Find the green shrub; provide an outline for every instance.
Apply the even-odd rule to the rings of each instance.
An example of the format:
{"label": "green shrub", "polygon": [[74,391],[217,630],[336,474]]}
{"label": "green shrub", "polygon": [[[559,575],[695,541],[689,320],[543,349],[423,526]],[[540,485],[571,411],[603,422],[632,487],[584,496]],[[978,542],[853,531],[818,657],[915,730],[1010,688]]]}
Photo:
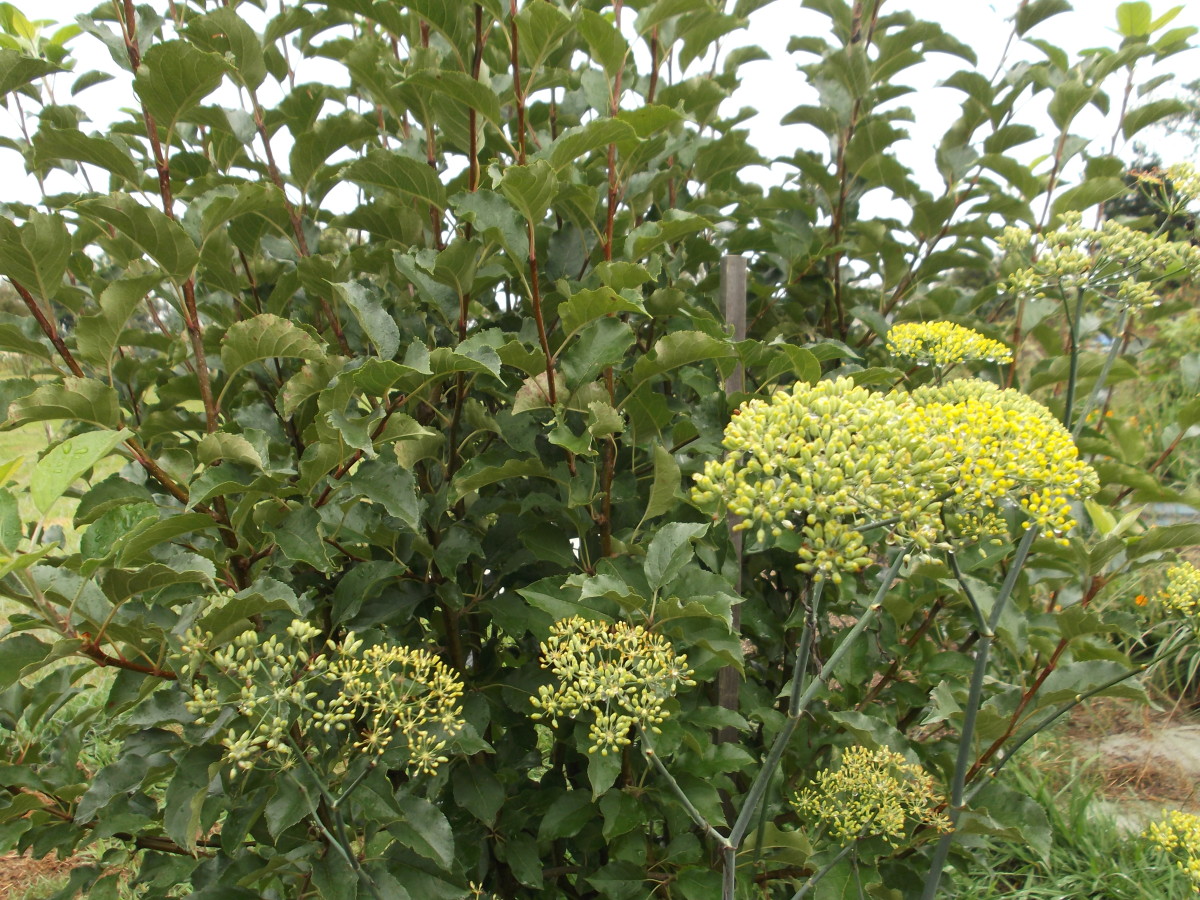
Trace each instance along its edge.
{"label": "green shrub", "polygon": [[[1107,106],[1106,79],[1171,56],[1192,36],[1137,2],[1121,8],[1122,47],[1070,60],[1032,35],[1064,2],[1022,3],[1013,30],[1047,56],[981,76],[972,51],[936,25],[878,3],[810,0],[830,32],[793,39],[802,78],[821,99],[787,114],[829,137],[831,150],[784,159],[787,185],[763,189],[740,176],[763,160],[724,105],[756,50],[717,51],[760,3],[670,0],[649,3],[335,0],[262,8],[176,0],[165,17],[131,3],[100,7],[79,25],[111,48],[126,116],[98,135],[62,89],[67,31],[49,36],[8,8],[0,80],[30,133],[9,143],[43,185],[75,173],[77,189],[7,206],[0,222],[0,271],[22,298],[23,314],[0,314],[0,349],[18,356],[28,374],[0,379],[6,428],[48,422],[55,436],[26,482],[15,462],[0,474],[0,594],[20,606],[0,641],[2,707],[41,737],[3,768],[0,844],[45,853],[116,840],[96,865],[78,868],[61,896],[113,897],[127,872],[139,896],[337,898],[862,896],[932,898],[947,860],[961,873],[981,835],[1048,840],[1046,813],[1028,796],[988,777],[1045,724],[1097,692],[1139,695],[1133,666],[1111,641],[1132,619],[1091,605],[1106,583],[1200,540],[1195,524],[1140,530],[1125,504],[1167,498],[1195,504],[1126,459],[1127,433],[1086,423],[1110,384],[1138,377],[1138,360],[1120,352],[1161,278],[1186,279],[1200,264],[1194,248],[1109,226],[1102,254],[1076,214],[1125,190],[1122,162],[1069,135],[1084,106]],[[904,73],[937,52],[967,64],[946,83],[963,94],[962,114],[935,150],[943,188],[925,189],[892,151],[905,134]],[[889,788],[839,836],[794,800],[864,754],[898,753]],[[97,666],[116,671],[86,725],[113,755],[95,773],[82,764],[84,721],[54,716]],[[1059,129],[1047,164],[1026,165],[1011,151],[1037,137],[1014,113],[1034,95]],[[746,254],[750,274],[744,334],[718,301],[741,285],[731,254]],[[1178,108],[1158,100],[1125,109],[1126,138]],[[909,223],[866,214],[874,190],[911,207]],[[940,323],[917,346],[886,338],[892,323]],[[71,537],[48,528],[49,509],[65,496],[75,502]],[[70,85],[82,104],[104,76],[82,72]],[[307,82],[314,59],[344,76]]]}

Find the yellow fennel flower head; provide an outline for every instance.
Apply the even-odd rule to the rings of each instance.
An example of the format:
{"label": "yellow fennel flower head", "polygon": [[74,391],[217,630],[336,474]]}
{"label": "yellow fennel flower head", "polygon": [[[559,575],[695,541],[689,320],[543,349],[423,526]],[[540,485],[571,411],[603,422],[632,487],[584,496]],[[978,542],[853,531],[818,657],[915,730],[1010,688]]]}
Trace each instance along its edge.
{"label": "yellow fennel flower head", "polygon": [[894,847],[905,839],[914,825],[923,824],[941,831],[949,831],[951,826],[947,817],[935,811],[941,802],[932,777],[918,765],[910,763],[900,754],[885,748],[872,749],[854,745],[843,752],[838,767],[821,770],[809,785],[795,796],[793,802],[798,811],[829,831],[841,843],[872,836],[881,836]]}
{"label": "yellow fennel flower head", "polygon": [[1185,562],[1167,569],[1167,584],[1160,594],[1160,599],[1165,607],[1185,617],[1194,617],[1200,609],[1200,570],[1190,562]]}
{"label": "yellow fennel flower head", "polygon": [[1167,168],[1166,175],[1172,187],[1187,206],[1193,204],[1200,200],[1200,174],[1191,163],[1176,163]]}
{"label": "yellow fennel flower head", "polygon": [[1012,353],[1008,347],[973,330],[947,321],[900,323],[890,328],[887,338],[887,349],[893,355],[913,361],[920,365],[946,366],[972,361],[1012,363]]}
{"label": "yellow fennel flower head", "polygon": [[965,537],[979,537],[1003,528],[997,514],[1007,506],[1019,505],[1028,522],[1061,537],[1076,524],[1071,505],[1092,495],[1100,488],[1097,474],[1082,458],[1070,434],[1046,408],[1025,394],[976,379],[964,379],[914,390],[906,415],[910,427],[921,434],[921,440],[940,454],[949,467],[948,485],[953,495],[945,505],[955,533]]}
{"label": "yellow fennel flower head", "polygon": [[559,718],[590,714],[589,751],[606,756],[632,743],[630,734],[635,726],[656,733],[668,714],[665,704],[681,686],[693,686],[692,671],[686,664],[686,655],[678,655],[663,636],[647,631],[642,625],[596,622],[577,616],[554,623],[547,641],[541,644],[542,667],[551,671],[558,681],[554,686],[542,685],[531,702],[539,711],[530,718],[547,719],[557,728]]}
{"label": "yellow fennel flower head", "polygon": [[935,514],[937,499],[922,474],[937,467],[913,441],[896,398],[859,387],[846,377],[778,391],[768,400],[750,400],[737,411],[724,431],[725,458],[711,461],[695,476],[694,501],[703,506],[721,500],[759,547],[779,545],[797,550],[800,571],[839,582],[843,573],[859,572],[872,561],[859,526],[904,513],[909,521]]}
{"label": "yellow fennel flower head", "polygon": [[1152,843],[1174,858],[1177,866],[1190,877],[1200,891],[1200,817],[1190,813],[1175,810],[1170,812],[1165,811],[1161,821],[1151,823],[1142,835]]}

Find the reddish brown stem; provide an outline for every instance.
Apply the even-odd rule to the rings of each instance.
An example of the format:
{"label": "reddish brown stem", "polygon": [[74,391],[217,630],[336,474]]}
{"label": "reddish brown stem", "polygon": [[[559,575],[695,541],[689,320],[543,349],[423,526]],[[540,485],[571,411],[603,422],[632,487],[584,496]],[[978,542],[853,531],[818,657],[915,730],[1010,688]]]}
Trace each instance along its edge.
{"label": "reddish brown stem", "polygon": [[80,377],[85,377],[84,373],[59,334],[56,326],[50,322],[45,313],[30,292],[21,283],[10,277],[10,281],[37,322],[42,331],[51,342],[61,357],[75,376]]}
{"label": "reddish brown stem", "polygon": [[518,164],[526,165],[526,120],[525,99],[522,89],[520,76],[519,53],[519,42],[517,22],[517,0],[510,0],[511,30],[510,46],[511,50],[511,64],[514,94],[517,116],[517,138]]}
{"label": "reddish brown stem", "polygon": [[155,666],[138,663],[121,656],[113,656],[105,651],[97,644],[85,636],[85,640],[78,653],[94,660],[102,667],[112,666],[164,679],[175,680],[178,676],[172,671],[161,669]]}

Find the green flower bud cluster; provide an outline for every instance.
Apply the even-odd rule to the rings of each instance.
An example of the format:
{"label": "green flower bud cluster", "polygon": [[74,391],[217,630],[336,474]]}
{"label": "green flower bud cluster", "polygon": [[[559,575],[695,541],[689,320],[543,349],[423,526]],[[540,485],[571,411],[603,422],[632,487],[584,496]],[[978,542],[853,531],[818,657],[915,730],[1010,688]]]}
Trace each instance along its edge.
{"label": "green flower bud cluster", "polygon": [[871,562],[865,527],[875,522],[890,521],[889,540],[915,543],[923,552],[952,540],[974,539],[1008,530],[999,514],[1007,507],[1018,507],[1038,526],[1061,534],[1075,525],[1071,503],[1098,490],[1096,473],[1080,459],[1070,435],[1045,408],[1025,395],[970,378],[912,392],[874,393],[843,378],[777,392],[770,400],[752,400],[744,404],[725,429],[725,458],[708,462],[694,478],[693,500],[704,507],[720,502],[741,521],[734,528],[750,530],[759,546],[779,545],[797,551],[799,571],[839,583],[843,573],[859,572]]}
{"label": "green flower bud cluster", "polygon": [[[998,242],[1006,252],[1026,258],[1029,264],[1018,269],[1009,276],[1006,286],[1009,293],[1042,297],[1075,288],[1085,288],[1106,296],[1131,309],[1157,306],[1161,301],[1149,282],[1165,275],[1195,274],[1200,271],[1200,249],[1182,241],[1172,241],[1167,234],[1147,234],[1112,220],[1105,221],[1099,229],[1083,227],[1081,212],[1064,214],[1062,227],[1036,237],[1028,230],[1015,227],[1006,228]],[[1188,184],[1181,170],[1182,183]]]}
{"label": "green flower bud cluster", "polygon": [[605,756],[631,744],[630,732],[636,726],[656,733],[668,714],[664,704],[682,686],[694,686],[686,656],[676,654],[667,640],[639,625],[596,622],[577,616],[554,623],[547,641],[541,644],[542,666],[557,677],[557,686],[542,685],[531,702],[539,711],[530,717],[536,720],[545,718],[556,728],[559,717],[591,712],[589,752]]}
{"label": "green flower bud cluster", "polygon": [[1008,347],[973,330],[947,321],[902,323],[894,325],[888,332],[887,349],[892,355],[911,360],[919,365],[949,366],[969,361],[1012,363],[1012,352]]}
{"label": "green flower bud cluster", "polygon": [[1200,569],[1191,563],[1184,562],[1167,570],[1167,585],[1159,594],[1163,606],[1185,617],[1195,617],[1200,609]]}
{"label": "green flower bud cluster", "polygon": [[224,731],[222,743],[235,772],[268,762],[287,767],[293,762],[291,740],[294,728],[301,734],[355,733],[354,749],[380,756],[394,743],[404,746],[408,770],[432,774],[446,758],[442,753],[447,740],[460,731],[462,684],[439,658],[426,651],[385,644],[368,646],[351,632],[340,643],[327,639],[321,652],[311,648],[321,630],[298,618],[280,635],[262,635],[250,628],[226,645],[210,649],[214,635],[189,629],[181,646],[187,659],[178,667],[192,694],[185,707],[201,722],[214,722],[229,708],[238,715]]}
{"label": "green flower bud cluster", "polygon": [[812,817],[842,843],[870,836],[880,836],[893,846],[905,839],[912,825],[922,824],[944,832],[952,829],[949,819],[935,810],[941,803],[932,778],[918,765],[908,763],[902,755],[885,748],[872,749],[856,745],[843,751],[839,767],[820,770],[810,785],[795,795],[794,804],[799,812]]}
{"label": "green flower bud cluster", "polygon": [[1200,891],[1200,816],[1175,810],[1164,813],[1163,821],[1150,823],[1143,835],[1153,843],[1176,858],[1176,865],[1189,876]]}
{"label": "green flower bud cluster", "polygon": [[706,506],[721,498],[730,512],[742,519],[734,528],[751,531],[760,546],[794,532],[788,544],[798,542],[799,570],[840,583],[842,573],[858,572],[870,563],[869,549],[856,526],[900,514],[906,518],[904,530],[920,531],[937,512],[937,488],[944,483],[940,461],[932,458],[904,425],[903,396],[874,393],[844,377],[811,385],[798,383],[789,391],[779,391],[769,400],[752,400],[741,406],[726,428],[723,445],[728,452],[723,460],[709,461],[694,478],[693,500]]}

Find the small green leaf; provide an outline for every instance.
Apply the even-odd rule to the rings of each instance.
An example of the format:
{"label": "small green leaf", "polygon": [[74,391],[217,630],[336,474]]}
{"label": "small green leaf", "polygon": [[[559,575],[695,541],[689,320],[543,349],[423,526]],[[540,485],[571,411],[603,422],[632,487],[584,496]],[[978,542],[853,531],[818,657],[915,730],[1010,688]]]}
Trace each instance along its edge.
{"label": "small green leaf", "polygon": [[227,62],[231,62],[233,72],[237,80],[250,89],[258,89],[268,74],[262,44],[258,36],[245,20],[231,7],[215,9],[212,13],[189,20],[186,32],[188,38],[199,47],[220,54]]}
{"label": "small green leaf", "polygon": [[569,299],[559,304],[558,311],[564,331],[569,334],[574,332],[594,319],[611,314],[630,313],[647,314],[641,300],[628,297],[609,287],[583,290],[571,294]]}
{"label": "small green leaf", "polygon": [[173,776],[167,787],[164,798],[163,829],[176,844],[189,850],[194,850],[200,835],[201,814],[213,773],[220,763],[221,754],[215,747],[201,746],[189,748],[178,762]]}
{"label": "small green leaf", "polygon": [[630,232],[626,242],[626,253],[631,260],[642,259],[661,246],[677,242],[687,235],[714,227],[711,221],[699,215],[681,210],[672,209],[667,211],[659,221],[647,222]]}
{"label": "small green leaf", "polygon": [[493,825],[505,798],[505,790],[487,766],[467,764],[458,767],[454,770],[451,780],[454,799],[461,806],[486,825]]}
{"label": "small green leaf", "polygon": [[655,343],[651,353],[640,357],[634,365],[632,376],[633,389],[648,379],[665,373],[676,368],[701,361],[725,358],[735,355],[736,351],[728,342],[698,331],[678,331],[666,335]]}
{"label": "small green leaf", "polygon": [[383,189],[416,198],[426,204],[443,210],[447,204],[445,188],[435,171],[422,161],[390,151],[376,148],[343,169],[342,178],[357,184]]}
{"label": "small green leaf", "polygon": [[48,656],[52,647],[30,634],[22,633],[0,641],[0,691],[5,690],[17,681],[22,671],[27,667],[40,662]]}
{"label": "small green leaf", "polygon": [[1143,129],[1165,118],[1189,112],[1193,108],[1178,98],[1166,98],[1146,103],[1128,112],[1122,123],[1123,137],[1128,140]]}
{"label": "small green leaf", "polygon": [[673,454],[659,444],[654,446],[654,474],[647,507],[642,519],[643,522],[669,511],[675,506],[679,492],[681,475],[680,468]]}
{"label": "small green leaf", "polygon": [[100,312],[93,315],[80,317],[76,329],[76,340],[80,357],[88,362],[108,368],[119,345],[126,325],[146,297],[147,293],[160,283],[160,276],[152,275],[112,281],[106,286],[98,299]]}
{"label": "small green leaf", "polygon": [[96,425],[102,428],[116,428],[120,417],[120,413],[116,391],[108,385],[95,379],[64,379],[64,384],[47,384],[13,402],[8,411],[10,424],[21,424],[40,421],[73,420]]}
{"label": "small green leaf", "polygon": [[30,482],[30,494],[38,510],[44,514],[48,512],[50,508],[77,479],[107,455],[125,439],[132,436],[132,432],[124,429],[116,432],[106,431],[87,432],[68,439],[56,446],[37,463]]}
{"label": "small green leaf", "polygon": [[553,166],[545,160],[537,160],[528,165],[522,166],[509,166],[505,171],[500,184],[500,191],[521,214],[527,222],[536,225],[544,218],[557,192],[557,177]]}
{"label": "small green leaf", "polygon": [[622,68],[629,53],[628,43],[614,23],[604,16],[584,7],[576,24],[577,30],[587,43],[593,59],[599,62],[610,77]]}
{"label": "small green leaf", "polygon": [[39,160],[70,160],[90,164],[105,169],[126,182],[136,183],[141,175],[140,170],[125,145],[114,136],[104,137],[90,137],[77,130],[60,129],[43,125],[34,137],[33,144]]}
{"label": "small green leaf", "polygon": [[1117,10],[1117,23],[1119,32],[1124,38],[1148,36],[1151,32],[1152,15],[1151,4],[1142,0],[1136,2],[1125,2],[1118,5]]}
{"label": "small green leaf", "polygon": [[588,792],[580,790],[564,791],[550,806],[543,817],[538,830],[538,841],[547,841],[570,837],[578,833],[592,820],[596,817],[597,809]]}
{"label": "small green leaf", "polygon": [[45,60],[26,55],[11,49],[0,49],[0,96],[3,96],[44,76],[56,72],[63,71],[62,68]]}
{"label": "small green leaf", "polygon": [[403,814],[403,820],[388,826],[388,832],[400,842],[422,856],[433,861],[449,871],[455,860],[455,846],[453,830],[442,812],[426,800],[412,796],[397,798]]}
{"label": "small green leaf", "polygon": [[678,575],[694,554],[693,542],[707,532],[708,524],[667,523],[659,529],[648,545],[644,567],[645,574],[650,587],[655,591],[660,590]]}
{"label": "small green leaf", "polygon": [[311,334],[290,321],[271,314],[263,314],[234,324],[228,330],[221,345],[221,357],[227,378],[231,378],[244,367],[258,361],[274,358],[300,358],[311,361],[323,360],[325,356],[322,348]]}
{"label": "small green leaf", "polygon": [[154,44],[144,55],[134,80],[134,89],[159,127],[170,133],[178,120],[197,106],[199,102],[219,86],[227,70],[227,64],[221,56],[203,51],[183,40],[172,40]]}
{"label": "small green leaf", "polygon": [[400,332],[395,320],[387,311],[377,295],[368,288],[357,282],[330,283],[337,297],[350,307],[367,337],[376,347],[381,358],[390,359],[398,352],[400,341]]}
{"label": "small green leaf", "polygon": [[27,223],[19,227],[7,218],[0,218],[0,274],[19,282],[41,300],[49,300],[55,297],[61,288],[71,250],[71,238],[64,220],[59,216],[34,212]]}
{"label": "small green leaf", "polygon": [[128,240],[160,266],[168,276],[177,281],[184,281],[190,276],[199,259],[199,253],[191,239],[178,223],[170,219],[161,211],[138,202],[129,194],[114,194],[104,198],[82,201],[77,207],[82,213],[112,227],[118,238]]}

